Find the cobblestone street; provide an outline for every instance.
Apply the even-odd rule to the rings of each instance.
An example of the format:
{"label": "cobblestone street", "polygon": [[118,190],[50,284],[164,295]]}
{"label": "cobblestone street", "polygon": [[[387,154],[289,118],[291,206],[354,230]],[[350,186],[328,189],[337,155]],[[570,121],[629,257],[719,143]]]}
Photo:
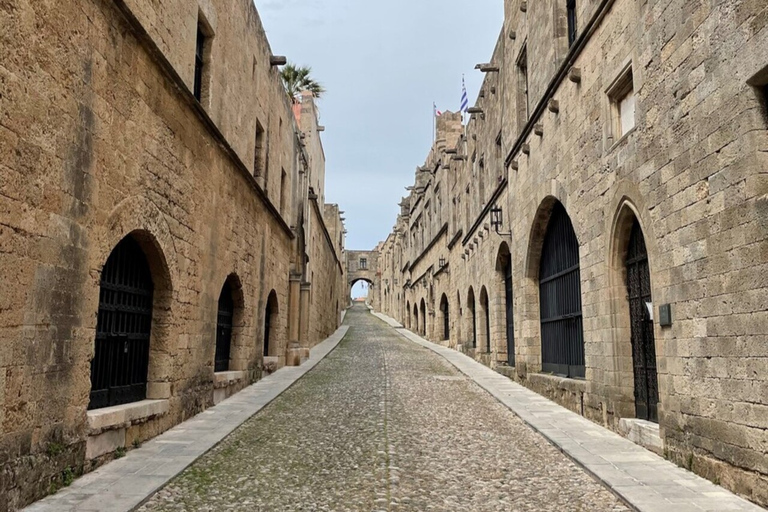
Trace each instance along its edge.
{"label": "cobblestone street", "polygon": [[148,501],[140,510],[260,510],[264,511],[473,510],[627,510],[617,498],[485,392],[435,354],[400,337],[397,333],[357,304],[347,315],[350,331],[337,349],[301,380],[247,422]]}

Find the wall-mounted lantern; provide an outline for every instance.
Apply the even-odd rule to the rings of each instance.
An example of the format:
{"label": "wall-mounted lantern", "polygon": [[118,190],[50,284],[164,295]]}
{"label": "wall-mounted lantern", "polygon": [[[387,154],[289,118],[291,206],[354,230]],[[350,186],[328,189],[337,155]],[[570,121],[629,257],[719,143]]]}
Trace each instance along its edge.
{"label": "wall-mounted lantern", "polygon": [[495,206],[490,210],[491,220],[491,225],[494,230],[498,235],[507,236],[511,236],[511,231],[507,233],[501,233],[500,230],[503,225],[503,209],[499,206]]}
{"label": "wall-mounted lantern", "polygon": [[446,261],[444,257],[441,257],[439,260],[439,268],[441,268],[445,267],[446,263]]}

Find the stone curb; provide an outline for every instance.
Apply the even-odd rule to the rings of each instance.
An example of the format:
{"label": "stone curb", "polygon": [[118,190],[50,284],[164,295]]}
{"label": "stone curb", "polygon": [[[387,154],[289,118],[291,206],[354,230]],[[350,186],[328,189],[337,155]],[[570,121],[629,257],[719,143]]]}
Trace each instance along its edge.
{"label": "stone curb", "polygon": [[405,338],[432,351],[441,356],[490,394],[627,504],[630,508],[642,512],[664,512],[743,511],[766,512],[764,509],[693,473],[677,466],[652,452],[516,383],[464,354],[431,342],[401,327],[393,318],[374,312],[372,314],[394,328]]}
{"label": "stone curb", "polygon": [[310,357],[303,365],[296,367],[285,367],[255,383],[225,400],[146,442],[139,448],[132,450],[123,458],[113,461],[78,479],[72,485],[25,508],[29,512],[118,512],[135,510],[171,480],[251,417],[289,388],[336,348],[350,327],[344,325],[328,338],[310,350]]}

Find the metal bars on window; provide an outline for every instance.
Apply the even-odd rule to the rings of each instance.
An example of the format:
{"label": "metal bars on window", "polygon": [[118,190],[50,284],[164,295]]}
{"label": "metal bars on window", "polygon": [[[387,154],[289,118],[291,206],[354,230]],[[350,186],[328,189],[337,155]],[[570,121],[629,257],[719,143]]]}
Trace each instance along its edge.
{"label": "metal bars on window", "polygon": [[582,322],[578,242],[571,221],[562,205],[558,202],[554,208],[547,228],[542,251],[539,276],[542,358],[542,370],[571,377],[585,377],[584,344]]}
{"label": "metal bars on window", "polygon": [[146,390],[153,302],[153,285],[146,257],[136,241],[128,236],[115,247],[102,270],[94,357],[91,362],[91,390],[88,410],[139,401],[145,398]]}
{"label": "metal bars on window", "polygon": [[222,290],[218,302],[217,326],[216,335],[215,362],[215,372],[228,371],[229,367],[232,333],[234,310],[234,304],[231,287],[227,281]]}

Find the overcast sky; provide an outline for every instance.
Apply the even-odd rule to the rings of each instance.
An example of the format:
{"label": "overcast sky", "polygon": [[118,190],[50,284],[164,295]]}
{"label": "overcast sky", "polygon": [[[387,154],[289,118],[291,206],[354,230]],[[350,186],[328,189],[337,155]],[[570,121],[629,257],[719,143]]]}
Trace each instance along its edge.
{"label": "overcast sky", "polygon": [[291,62],[312,67],[313,75],[328,91],[320,101],[321,123],[326,126],[323,141],[326,157],[326,201],[340,204],[346,218],[348,249],[371,249],[389,233],[395,222],[400,199],[406,194],[404,187],[412,184],[415,167],[423,164],[432,143],[432,105],[434,100],[439,110],[458,110],[461,93],[461,76],[465,74],[470,103],[474,104],[483,76],[473,65],[489,61],[503,21],[503,0],[390,0],[386,2],[359,0],[255,0],[274,54],[287,56]]}

